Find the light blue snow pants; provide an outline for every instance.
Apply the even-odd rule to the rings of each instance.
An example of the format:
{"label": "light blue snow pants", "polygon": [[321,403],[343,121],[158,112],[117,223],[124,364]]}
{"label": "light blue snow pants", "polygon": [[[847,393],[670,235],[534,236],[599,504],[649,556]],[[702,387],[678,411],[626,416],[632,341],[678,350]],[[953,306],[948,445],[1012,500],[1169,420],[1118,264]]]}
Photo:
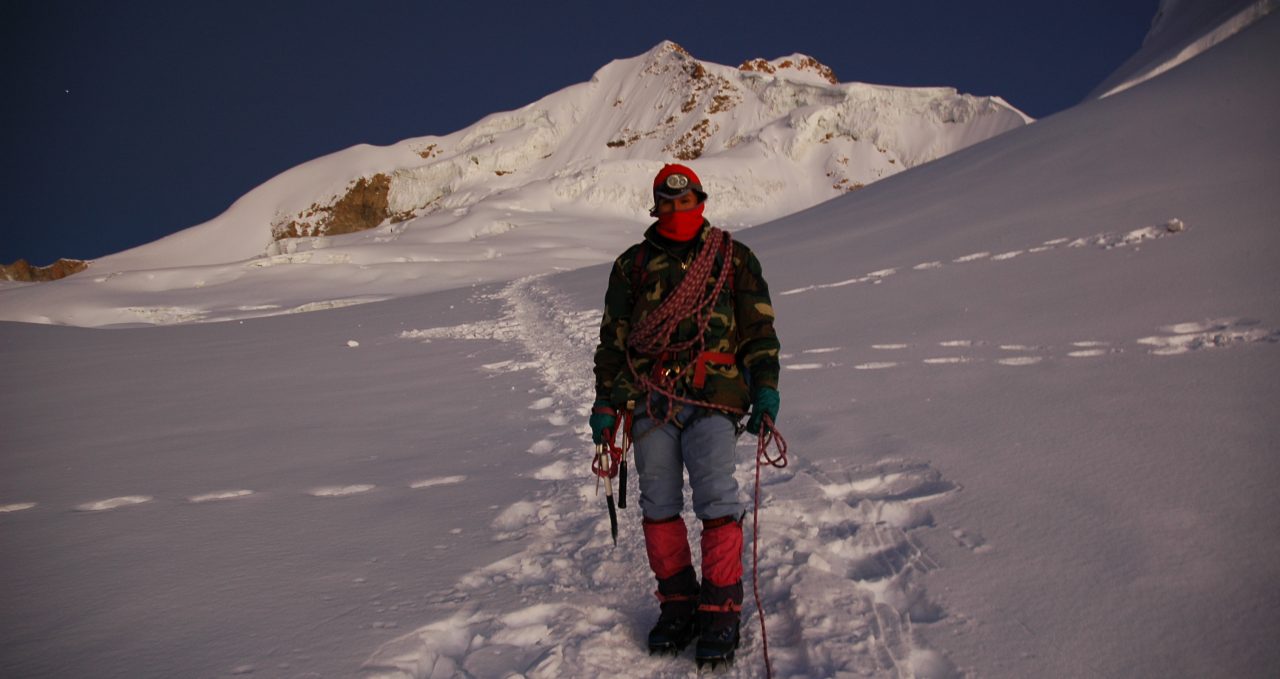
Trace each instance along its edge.
{"label": "light blue snow pants", "polygon": [[734,476],[736,457],[735,451],[737,434],[735,423],[728,417],[717,412],[686,406],[678,414],[675,423],[663,424],[650,418],[643,410],[637,412],[632,428],[636,467],[639,474],[640,504],[644,517],[654,520],[675,516],[682,512],[684,472],[687,468],[696,517],[705,520],[729,516],[738,517],[743,511],[738,484]]}

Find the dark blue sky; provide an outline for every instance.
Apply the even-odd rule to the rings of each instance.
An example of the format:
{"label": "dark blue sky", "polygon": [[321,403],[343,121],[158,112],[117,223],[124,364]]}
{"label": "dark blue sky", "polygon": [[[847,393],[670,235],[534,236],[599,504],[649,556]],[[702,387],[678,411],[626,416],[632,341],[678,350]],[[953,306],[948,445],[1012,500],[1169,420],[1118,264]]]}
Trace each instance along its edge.
{"label": "dark blue sky", "polygon": [[1001,96],[1034,117],[1044,117],[1075,104],[1138,49],[1156,10],[1157,0],[1004,1],[927,2],[847,0],[827,3],[696,0],[685,2],[411,2],[407,1],[335,2],[66,2],[62,0],[7,0],[0,4],[3,104],[4,209],[0,216],[0,264],[22,257],[41,265],[60,257],[94,258],[139,245],[214,217],[255,186],[299,163],[359,143],[388,144],[409,137],[453,132],[492,112],[516,108],[589,76],[610,60],[638,55],[664,39],[675,40],[699,59],[735,66],[748,58],[806,53],[831,66],[842,80],[909,86],[946,85],[972,94]]}

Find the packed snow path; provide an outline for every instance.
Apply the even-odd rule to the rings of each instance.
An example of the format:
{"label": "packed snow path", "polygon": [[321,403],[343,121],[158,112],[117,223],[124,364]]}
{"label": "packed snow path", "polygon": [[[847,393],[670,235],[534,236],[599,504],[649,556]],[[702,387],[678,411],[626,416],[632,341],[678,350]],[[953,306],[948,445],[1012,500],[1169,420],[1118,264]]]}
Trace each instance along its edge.
{"label": "packed snow path", "polygon": [[[689,658],[650,658],[644,651],[644,636],[657,611],[636,508],[621,511],[619,546],[611,546],[602,502],[587,471],[590,448],[585,416],[593,396],[591,357],[598,339],[599,310],[580,308],[541,276],[515,282],[498,294],[506,310],[501,320],[404,332],[405,340],[486,339],[518,344],[520,357],[484,367],[492,371],[529,370],[536,371],[548,394],[529,405],[562,431],[530,446],[550,461],[535,477],[548,482],[547,488],[505,510],[492,526],[500,539],[526,538],[523,552],[470,574],[447,596],[459,604],[460,612],[389,643],[371,657],[365,668],[378,677],[504,676],[599,676],[635,667],[633,676],[687,676]],[[928,464],[904,454],[873,461],[854,451],[793,450],[787,470],[765,470],[761,513],[760,582],[771,638],[776,677],[862,676],[933,677],[960,676],[945,658],[931,649],[915,628],[939,622],[948,614],[928,594],[925,574],[939,567],[912,532],[936,524],[930,505],[961,487]],[[1082,361],[1132,351],[1164,356],[1258,341],[1278,343],[1280,334],[1251,319],[1224,318],[1205,322],[1179,322],[1160,327],[1158,334],[1123,343],[1083,338],[1061,338],[1060,346],[1015,344],[969,339],[939,342],[937,349],[900,342],[859,348],[815,347],[784,355],[784,370],[883,369],[919,364],[922,368],[990,362],[999,366],[1031,366],[1046,360]],[[749,597],[744,610],[744,644],[730,676],[763,676],[756,605]],[[740,440],[739,483],[749,491],[753,478],[754,437]],[[949,532],[958,545],[980,554],[992,548],[982,536],[955,527]],[[845,365],[832,358],[844,354],[888,354],[896,361]],[[697,563],[698,527],[685,512]]]}
{"label": "packed snow path", "polygon": [[[625,667],[635,668],[635,676],[688,676],[690,658],[649,658],[643,639],[657,610],[635,507],[622,511],[619,545],[611,545],[601,499],[586,471],[590,447],[584,422],[594,392],[591,359],[598,337],[599,311],[576,309],[537,277],[512,283],[501,294],[507,312],[500,321],[403,333],[408,339],[456,338],[501,339],[520,343],[522,360],[487,367],[493,370],[534,369],[549,393],[530,407],[549,411],[548,422],[565,427],[557,437],[532,445],[553,459],[536,477],[550,482],[546,490],[505,510],[492,525],[500,538],[529,538],[526,550],[467,576],[452,592],[462,612],[385,645],[366,663],[369,670],[384,677],[502,676],[510,672],[538,677],[610,675]],[[943,612],[929,600],[919,576],[938,566],[911,536],[911,530],[933,523],[928,503],[958,488],[924,463],[895,459],[864,465],[811,463],[802,451],[794,454],[786,471],[768,470],[762,492],[760,567],[761,594],[774,641],[773,659],[778,677],[882,673],[892,676],[946,676],[950,671],[943,657],[923,647],[912,626],[937,621]],[[731,676],[758,676],[762,671],[757,612],[749,600],[744,610],[743,647]],[[743,437],[737,475],[744,490],[752,487],[754,438]],[[468,606],[468,602],[519,601],[506,608]],[[698,526],[688,518],[697,563]]]}

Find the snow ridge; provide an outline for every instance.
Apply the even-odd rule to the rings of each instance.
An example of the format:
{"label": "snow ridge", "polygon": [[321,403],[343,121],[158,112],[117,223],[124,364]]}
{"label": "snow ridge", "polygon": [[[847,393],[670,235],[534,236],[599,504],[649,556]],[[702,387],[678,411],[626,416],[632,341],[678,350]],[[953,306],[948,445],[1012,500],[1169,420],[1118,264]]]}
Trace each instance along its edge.
{"label": "snow ridge", "polygon": [[493,282],[604,262],[634,240],[647,221],[652,176],[664,161],[692,163],[710,194],[706,216],[729,230],[757,224],[802,210],[1028,123],[1030,119],[998,98],[963,95],[950,88],[906,88],[839,82],[816,60],[800,55],[738,68],[700,61],[672,42],[663,42],[644,54],[605,65],[588,82],[568,87],[519,109],[491,114],[469,127],[447,135],[413,138],[385,147],[357,146],[298,166],[257,187],[216,219],[146,245],[93,262],[88,272],[51,285],[0,289],[0,319],[87,326],[213,322],[310,310]]}
{"label": "snow ridge", "polygon": [[1095,90],[1094,98],[1103,98],[1119,93],[1160,75],[1205,52],[1271,13],[1280,5],[1280,0],[1235,0],[1228,2],[1205,2],[1193,3],[1180,0],[1162,0],[1151,28],[1144,41],[1142,49]]}

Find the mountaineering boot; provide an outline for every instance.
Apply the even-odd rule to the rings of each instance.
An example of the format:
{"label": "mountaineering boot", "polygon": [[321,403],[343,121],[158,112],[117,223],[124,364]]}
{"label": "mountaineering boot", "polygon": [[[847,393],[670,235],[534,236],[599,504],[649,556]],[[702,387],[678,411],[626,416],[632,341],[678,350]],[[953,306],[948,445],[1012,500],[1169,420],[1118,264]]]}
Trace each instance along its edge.
{"label": "mountaineering boot", "polygon": [[735,620],[729,625],[716,630],[708,630],[701,633],[696,647],[695,660],[699,668],[707,666],[714,670],[720,664],[733,664],[735,657],[735,652],[740,643],[739,621]]}
{"label": "mountaineering boot", "polygon": [[696,610],[698,598],[698,584],[694,569],[690,566],[671,577],[659,580],[657,594],[660,601],[660,615],[648,638],[648,642],[650,654],[677,654],[687,646],[696,635]]}
{"label": "mountaineering boot", "polygon": [[732,662],[740,641],[740,614],[743,597],[742,570],[741,560],[743,541],[741,524],[733,517],[724,517],[705,521],[702,534],[703,583],[700,589],[697,622],[699,633],[695,659],[699,667]]}
{"label": "mountaineering boot", "polygon": [[688,645],[696,635],[696,612],[700,587],[691,562],[691,554],[684,521],[677,515],[666,519],[652,520],[645,518],[643,524],[647,556],[658,583],[657,595],[661,610],[658,621],[650,633],[648,641],[650,653],[676,654]]}

